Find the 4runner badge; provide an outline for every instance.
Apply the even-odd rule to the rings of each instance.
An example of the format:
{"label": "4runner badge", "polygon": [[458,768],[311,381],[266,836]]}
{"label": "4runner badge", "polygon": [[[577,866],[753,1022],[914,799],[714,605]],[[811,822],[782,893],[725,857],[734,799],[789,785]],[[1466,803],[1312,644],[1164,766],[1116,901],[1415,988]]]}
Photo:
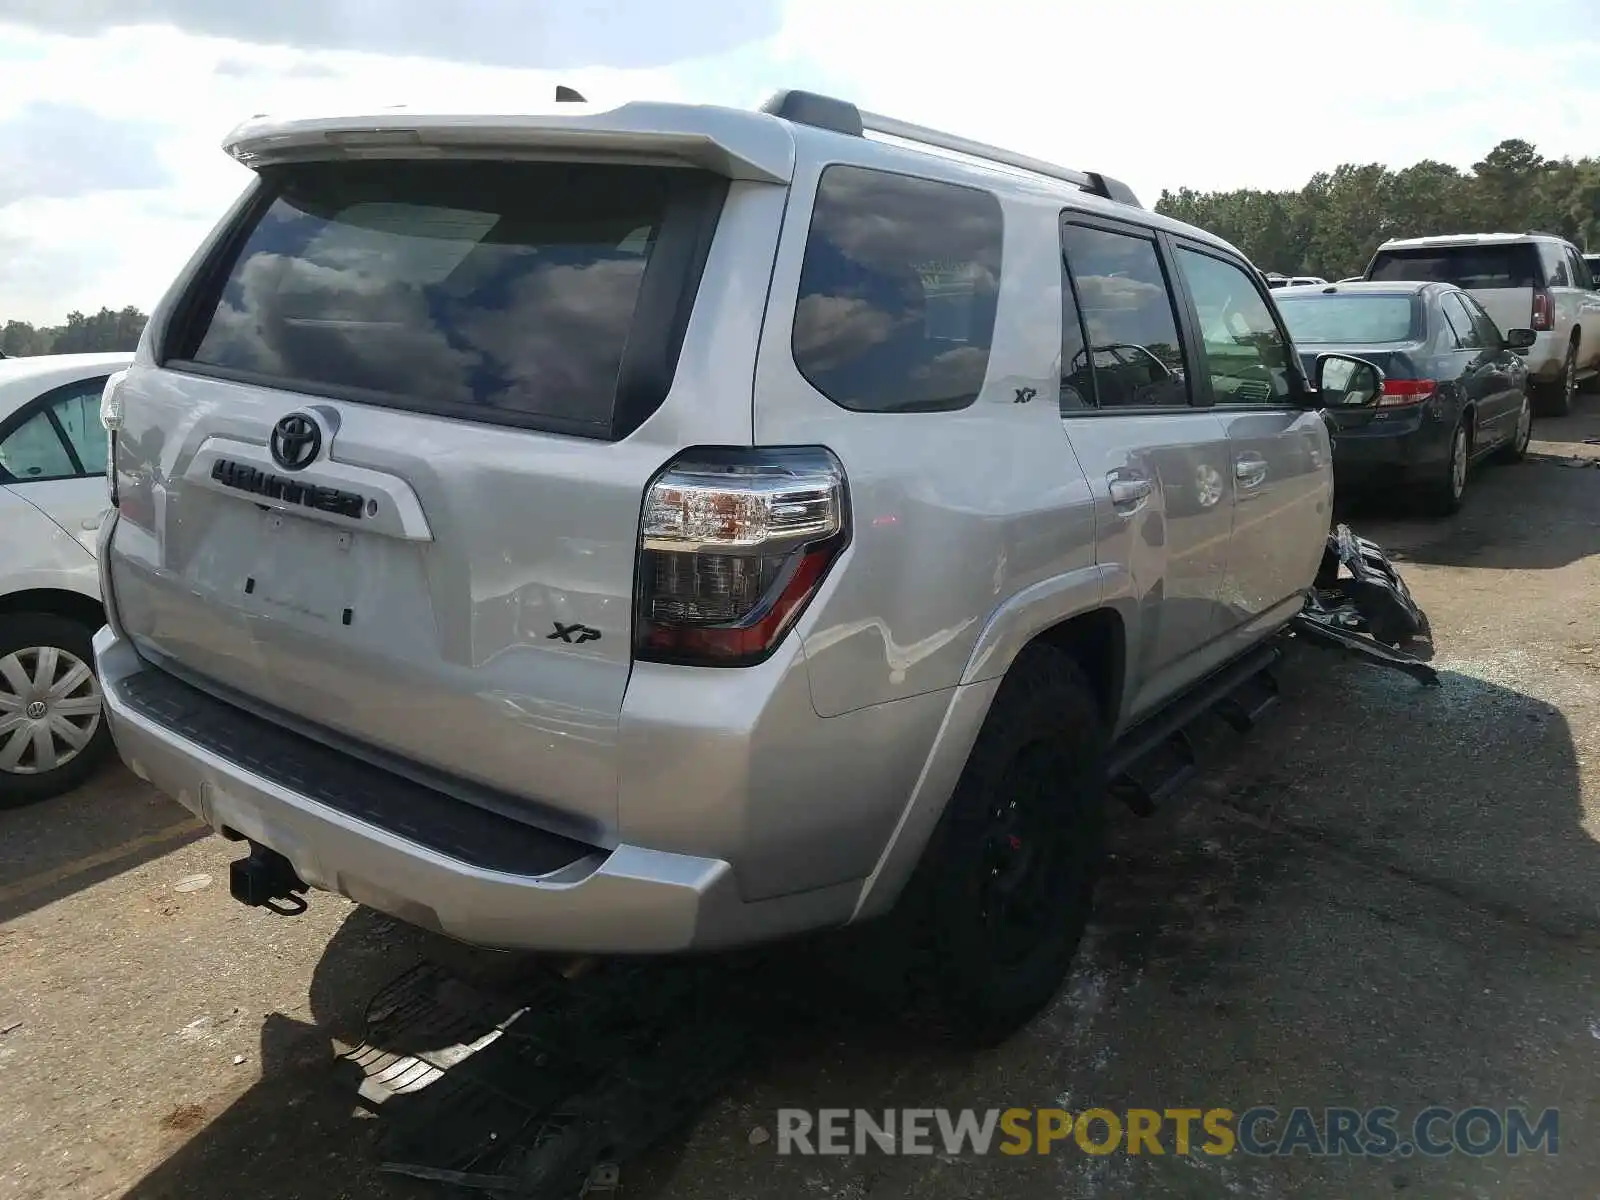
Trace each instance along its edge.
{"label": "4runner badge", "polygon": [[600,639],[602,635],[600,631],[579,623],[565,625],[559,622],[554,622],[554,632],[548,635],[548,639],[554,640],[558,639],[570,644],[582,644]]}

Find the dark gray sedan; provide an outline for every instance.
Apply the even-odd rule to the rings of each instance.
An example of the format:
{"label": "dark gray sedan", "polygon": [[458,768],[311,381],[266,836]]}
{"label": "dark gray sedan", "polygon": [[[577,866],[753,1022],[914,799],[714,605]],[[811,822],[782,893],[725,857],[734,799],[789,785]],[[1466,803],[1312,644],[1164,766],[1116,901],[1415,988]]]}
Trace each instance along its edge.
{"label": "dark gray sedan", "polygon": [[1308,374],[1313,376],[1318,355],[1331,352],[1353,355],[1373,363],[1382,371],[1381,392],[1362,403],[1329,407],[1335,430],[1335,483],[1343,492],[1419,492],[1433,510],[1446,515],[1460,508],[1471,466],[1489,458],[1519,460],[1527,450],[1533,422],[1526,367],[1520,356],[1535,341],[1532,329],[1500,330],[1470,294],[1448,283],[1359,282],[1281,289],[1273,293]]}

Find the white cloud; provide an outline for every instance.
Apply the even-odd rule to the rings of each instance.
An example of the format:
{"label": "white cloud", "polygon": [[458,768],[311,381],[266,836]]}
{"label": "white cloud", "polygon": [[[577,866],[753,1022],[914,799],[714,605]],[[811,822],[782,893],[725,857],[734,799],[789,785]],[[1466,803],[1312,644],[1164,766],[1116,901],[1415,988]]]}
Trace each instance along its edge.
{"label": "white cloud", "polygon": [[[124,19],[166,16],[185,25],[142,25],[71,37],[42,29],[98,29],[106,8],[96,0],[0,0],[0,11],[28,24],[0,25],[0,133],[41,102],[80,109],[88,121],[137,123],[144,130],[146,162],[126,161],[114,175],[79,164],[65,178],[155,187],[48,198],[22,180],[0,197],[0,317],[58,322],[70,308],[152,304],[249,177],[218,148],[235,123],[255,113],[439,103],[506,110],[548,102],[556,83],[571,83],[599,102],[641,97],[749,105],[783,85],[826,90],[878,110],[1125,179],[1148,205],[1166,188],[1297,187],[1313,173],[1347,161],[1405,165],[1427,156],[1467,167],[1503,137],[1525,137],[1550,156],[1590,152],[1600,90],[1591,0],[1545,0],[1538,21],[1507,21],[1506,6],[1483,0],[1348,0],[1286,4],[1279,0],[1120,0],[1114,5],[1030,0],[788,0],[776,33],[750,42],[772,22],[739,25],[723,0],[636,0],[694,35],[669,43],[657,25],[619,19],[622,3],[559,6],[592,22],[568,26],[563,61],[649,62],[682,55],[689,45],[722,52],[665,66],[534,71],[447,61],[445,55],[531,62],[528,50],[505,42],[509,0],[427,6],[456,24],[450,38],[401,40],[396,17],[359,26],[292,27],[305,13],[354,11],[338,0],[252,8],[247,24],[222,0],[149,0],[118,9]],[[339,49],[358,41],[370,47],[425,47],[441,58],[399,57]],[[403,0],[372,0],[360,9],[399,12]]]}
{"label": "white cloud", "polygon": [[654,0],[476,0],[445,5],[434,0],[387,0],[380,6],[364,0],[277,0],[263,4],[231,4],[223,0],[0,0],[0,22],[10,21],[50,32],[85,35],[113,28],[168,26],[203,35],[253,43],[396,55],[419,55],[503,66],[547,68],[603,62],[627,68],[657,67],[687,58],[720,52],[775,33],[779,19],[778,0],[696,0],[696,19],[688,21],[677,7]]}

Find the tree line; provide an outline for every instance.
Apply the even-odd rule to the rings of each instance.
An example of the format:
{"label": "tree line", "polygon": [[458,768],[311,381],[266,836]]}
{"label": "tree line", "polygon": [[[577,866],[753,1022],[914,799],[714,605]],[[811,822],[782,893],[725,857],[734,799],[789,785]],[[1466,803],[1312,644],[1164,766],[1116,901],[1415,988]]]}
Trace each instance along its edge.
{"label": "tree line", "polygon": [[[1375,248],[1387,238],[1447,233],[1540,230],[1560,234],[1586,250],[1600,249],[1600,157],[1545,159],[1529,141],[1508,138],[1465,172],[1443,162],[1425,160],[1396,171],[1378,163],[1346,164],[1316,175],[1297,191],[1242,189],[1221,192],[1163,191],[1155,211],[1209,230],[1236,245],[1262,270],[1335,279],[1362,273]],[[134,350],[148,317],[132,306],[88,315],[74,311],[61,326],[37,326],[13,319],[0,328],[0,351],[8,356]]]}
{"label": "tree line", "polygon": [[73,353],[131,351],[135,349],[147,320],[147,315],[135,307],[129,306],[119,310],[104,308],[90,316],[76,310],[68,314],[65,323],[55,326],[36,326],[24,321],[8,320],[0,330],[0,352],[9,357]]}
{"label": "tree line", "polygon": [[1316,175],[1298,191],[1243,189],[1222,192],[1164,191],[1155,207],[1158,212],[1206,229],[1237,245],[1261,270],[1334,279],[1363,273],[1377,245],[1389,238],[1457,233],[1542,231],[1560,234],[1584,250],[1600,250],[1600,157],[1546,159],[1527,141],[1508,138],[1465,172],[1443,162],[1425,160],[1397,171],[1380,164],[1346,164]]}

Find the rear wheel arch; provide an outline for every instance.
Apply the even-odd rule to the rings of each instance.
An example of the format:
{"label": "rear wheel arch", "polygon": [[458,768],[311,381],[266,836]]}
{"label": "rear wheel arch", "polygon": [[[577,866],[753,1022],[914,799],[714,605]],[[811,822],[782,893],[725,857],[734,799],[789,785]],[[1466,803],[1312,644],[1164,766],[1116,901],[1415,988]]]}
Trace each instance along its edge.
{"label": "rear wheel arch", "polygon": [[106,623],[105,609],[99,600],[79,592],[57,588],[36,588],[22,590],[0,595],[0,620],[9,615],[26,613],[56,616],[71,620],[85,627],[93,634]]}
{"label": "rear wheel arch", "polygon": [[1076,662],[1093,691],[1106,729],[1114,729],[1118,722],[1126,676],[1126,630],[1122,616],[1115,609],[1106,607],[1078,614],[1042,631],[1029,641],[1028,646],[1043,644],[1061,650]]}

